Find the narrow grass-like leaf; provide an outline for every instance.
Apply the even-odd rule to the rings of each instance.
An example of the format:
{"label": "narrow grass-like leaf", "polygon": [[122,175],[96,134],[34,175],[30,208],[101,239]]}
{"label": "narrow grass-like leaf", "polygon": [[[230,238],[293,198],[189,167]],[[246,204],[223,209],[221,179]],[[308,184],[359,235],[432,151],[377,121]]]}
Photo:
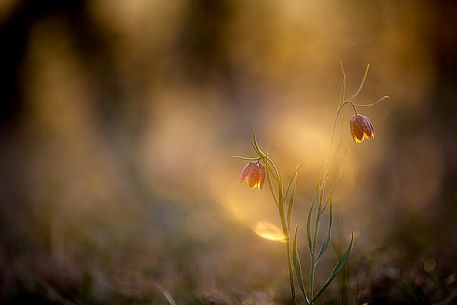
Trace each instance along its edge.
{"label": "narrow grass-like leaf", "polygon": [[370,66],[369,63],[366,68],[361,82],[358,89],[347,101],[353,101],[358,95],[361,91],[363,87],[367,77]]}
{"label": "narrow grass-like leaf", "polygon": [[320,182],[318,182],[316,186],[316,190],[312,200],[311,203],[307,218],[307,237],[309,250],[311,255],[314,255],[312,246],[313,242],[311,236],[311,220],[312,212],[314,209],[314,205],[318,195],[320,191]]}
{"label": "narrow grass-like leaf", "polygon": [[259,151],[257,146],[255,142],[251,141],[250,140],[251,145],[256,152],[259,156],[264,157],[260,151]]}
{"label": "narrow grass-like leaf", "polygon": [[294,179],[296,179],[298,172],[299,167],[298,165],[294,173],[290,179],[288,183],[287,190],[286,188],[285,198],[288,198],[289,195],[294,182]]}
{"label": "narrow grass-like leaf", "polygon": [[316,254],[316,246],[318,237],[320,221],[320,216],[322,215],[323,199],[325,188],[325,182],[323,182],[323,183],[318,196],[319,204],[317,207],[316,216],[315,218],[314,231],[312,242],[313,254],[313,258],[315,258]]}
{"label": "narrow grass-like leaf", "polygon": [[266,166],[271,168],[272,169],[272,173],[275,179],[279,181],[280,175],[279,171],[273,160],[268,156],[268,154],[263,151],[262,150],[258,144],[255,133],[254,132],[253,137],[254,138],[250,142],[254,149],[261,158],[265,159]]}
{"label": "narrow grass-like leaf", "polygon": [[314,265],[315,269],[321,258],[326,252],[328,248],[330,242],[331,236],[331,231],[333,220],[333,202],[332,197],[330,197],[329,202],[329,222],[327,234],[326,238],[323,243],[315,263]]}
{"label": "narrow grass-like leaf", "polygon": [[314,206],[315,199],[313,199],[308,213],[307,220],[307,237],[309,250],[311,255],[313,255],[312,243],[311,234],[311,217]]}
{"label": "narrow grass-like leaf", "polygon": [[260,157],[248,157],[236,155],[231,157],[236,158],[243,160],[251,161],[255,161],[261,159]]}
{"label": "narrow grass-like leaf", "polygon": [[346,148],[343,157],[343,161],[342,159],[341,163],[338,175],[330,192],[328,196],[328,198],[322,210],[322,212],[326,209],[327,205],[330,201],[330,198],[332,198],[333,194],[339,185],[340,184],[343,173],[343,167],[347,154],[347,146]]}
{"label": "narrow grass-like leaf", "polygon": [[[339,142],[335,150],[334,155],[330,163],[329,170],[329,172],[333,171],[333,170],[335,166],[335,162],[338,156],[343,143],[343,118],[344,114],[342,112],[341,114],[341,118],[339,121],[341,122],[340,131]],[[342,167],[342,162],[341,165]],[[344,161],[344,158],[343,159]]]}
{"label": "narrow grass-like leaf", "polygon": [[354,232],[352,232],[350,244],[341,257],[333,269],[329,277],[326,282],[319,290],[310,303],[314,303],[320,296],[330,284],[332,281],[338,274],[346,264],[348,260],[353,246],[354,236]]}
{"label": "narrow grass-like leaf", "polygon": [[254,132],[253,135],[251,143],[256,151],[257,152],[261,155],[262,155],[261,152],[261,151],[259,147],[257,142],[256,135]]}
{"label": "narrow grass-like leaf", "polygon": [[346,75],[342,61],[340,61],[340,65],[343,77],[342,84],[342,88],[340,98],[340,107],[343,103],[345,98],[345,93],[346,89],[347,79]]}
{"label": "narrow grass-like leaf", "polygon": [[253,138],[250,142],[253,148],[259,156],[259,159],[263,159],[266,166],[270,169],[273,176],[276,180],[279,180],[279,172],[275,164],[271,158],[264,152],[263,152],[258,144],[255,133],[254,132],[253,137]]}
{"label": "narrow grass-like leaf", "polygon": [[277,181],[278,177],[277,177],[275,172],[274,170],[268,161],[268,156],[264,157],[261,158],[263,159],[266,166],[270,171],[274,179]]}
{"label": "narrow grass-like leaf", "polygon": [[284,213],[284,203],[283,188],[283,184],[281,176],[279,176],[278,181],[278,192],[279,208],[281,213]]}
{"label": "narrow grass-like leaf", "polygon": [[300,259],[297,246],[297,239],[299,224],[297,224],[295,230],[295,232],[293,242],[293,258],[294,268],[296,276],[299,286],[304,298],[305,298],[306,304],[310,304],[309,299],[306,293],[305,287],[304,285],[303,276]]}
{"label": "narrow grass-like leaf", "polygon": [[296,181],[297,175],[295,175],[295,178],[293,184],[292,189],[289,195],[288,203],[287,208],[287,224],[289,230],[290,228],[290,224],[293,208],[295,199]]}
{"label": "narrow grass-like leaf", "polygon": [[257,139],[255,133],[253,134],[253,138],[251,142],[251,143],[254,149],[261,157],[265,158],[265,157],[271,162],[273,161],[268,157],[266,153],[262,151],[262,150],[258,144]]}
{"label": "narrow grass-like leaf", "polygon": [[271,169],[269,168],[267,168],[266,173],[267,182],[271,193],[276,205],[279,207],[279,203],[278,198],[274,190],[274,188],[271,179],[270,173]]}
{"label": "narrow grass-like leaf", "polygon": [[298,173],[300,166],[301,165],[298,165],[295,171],[288,184],[288,187],[285,196],[287,203],[287,221],[288,229],[290,229],[290,222],[294,203],[296,187]]}

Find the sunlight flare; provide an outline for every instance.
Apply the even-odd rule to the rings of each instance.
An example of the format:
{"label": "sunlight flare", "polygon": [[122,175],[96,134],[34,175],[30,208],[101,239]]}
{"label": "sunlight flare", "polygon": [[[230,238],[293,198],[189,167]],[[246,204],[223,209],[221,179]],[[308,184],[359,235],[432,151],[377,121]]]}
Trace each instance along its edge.
{"label": "sunlight flare", "polygon": [[262,222],[257,222],[255,229],[255,233],[259,236],[265,239],[267,239],[273,241],[281,242],[285,242],[286,240],[283,233],[280,228],[275,225],[268,222],[260,221]]}

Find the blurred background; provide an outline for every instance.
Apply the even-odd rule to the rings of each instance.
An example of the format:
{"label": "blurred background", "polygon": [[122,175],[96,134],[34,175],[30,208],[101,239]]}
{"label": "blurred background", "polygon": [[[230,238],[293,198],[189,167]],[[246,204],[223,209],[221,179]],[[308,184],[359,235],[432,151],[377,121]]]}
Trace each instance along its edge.
{"label": "blurred background", "polygon": [[[364,88],[356,102],[364,105],[390,94],[389,102],[361,110],[374,124],[376,139],[359,144],[353,143],[346,121],[341,134],[348,151],[343,178],[334,202],[339,221],[334,233],[346,242],[354,228],[357,241],[349,264],[321,304],[452,304],[456,303],[457,209],[457,5],[455,1],[408,0],[404,1],[314,0],[273,1],[137,0],[90,1],[68,0],[0,0],[0,304],[167,304],[168,294],[179,304],[285,304],[288,299],[287,269],[277,213],[267,190],[258,191],[239,184],[239,173],[245,164],[232,155],[254,155],[249,143],[252,132],[287,177],[303,159],[305,163],[299,177],[294,222],[304,223],[315,183],[325,160],[341,85],[340,59],[347,70],[349,95],[357,89],[367,64],[372,65]],[[343,245],[335,243],[319,278],[324,280]],[[300,233],[306,271],[305,234]],[[352,114],[349,108],[345,112],[347,122]]]}

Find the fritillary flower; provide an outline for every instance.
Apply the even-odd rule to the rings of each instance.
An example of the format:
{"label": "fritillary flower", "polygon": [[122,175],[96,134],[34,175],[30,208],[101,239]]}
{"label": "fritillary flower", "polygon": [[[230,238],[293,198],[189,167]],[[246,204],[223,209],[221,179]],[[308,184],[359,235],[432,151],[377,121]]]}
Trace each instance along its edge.
{"label": "fritillary flower", "polygon": [[356,143],[361,143],[366,139],[374,138],[374,129],[372,124],[368,117],[360,114],[356,114],[351,118],[350,122],[350,126],[351,132],[353,138]]}
{"label": "fritillary flower", "polygon": [[240,183],[244,182],[245,180],[250,188],[254,188],[259,187],[257,188],[262,189],[265,179],[265,166],[258,161],[250,161],[244,168],[241,173],[240,178]]}

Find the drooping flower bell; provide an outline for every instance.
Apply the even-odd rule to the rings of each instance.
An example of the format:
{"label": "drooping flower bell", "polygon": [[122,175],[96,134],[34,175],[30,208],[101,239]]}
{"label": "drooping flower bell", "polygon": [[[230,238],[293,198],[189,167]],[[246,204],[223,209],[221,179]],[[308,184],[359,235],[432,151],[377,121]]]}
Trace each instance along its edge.
{"label": "drooping flower bell", "polygon": [[265,166],[258,161],[250,161],[244,168],[241,173],[240,178],[240,183],[244,182],[245,180],[250,188],[254,188],[259,187],[257,188],[262,189],[265,179]]}
{"label": "drooping flower bell", "polygon": [[351,132],[353,138],[356,143],[361,143],[366,139],[374,138],[374,129],[372,124],[368,117],[365,116],[360,114],[356,114],[351,118],[350,122],[350,126]]}

